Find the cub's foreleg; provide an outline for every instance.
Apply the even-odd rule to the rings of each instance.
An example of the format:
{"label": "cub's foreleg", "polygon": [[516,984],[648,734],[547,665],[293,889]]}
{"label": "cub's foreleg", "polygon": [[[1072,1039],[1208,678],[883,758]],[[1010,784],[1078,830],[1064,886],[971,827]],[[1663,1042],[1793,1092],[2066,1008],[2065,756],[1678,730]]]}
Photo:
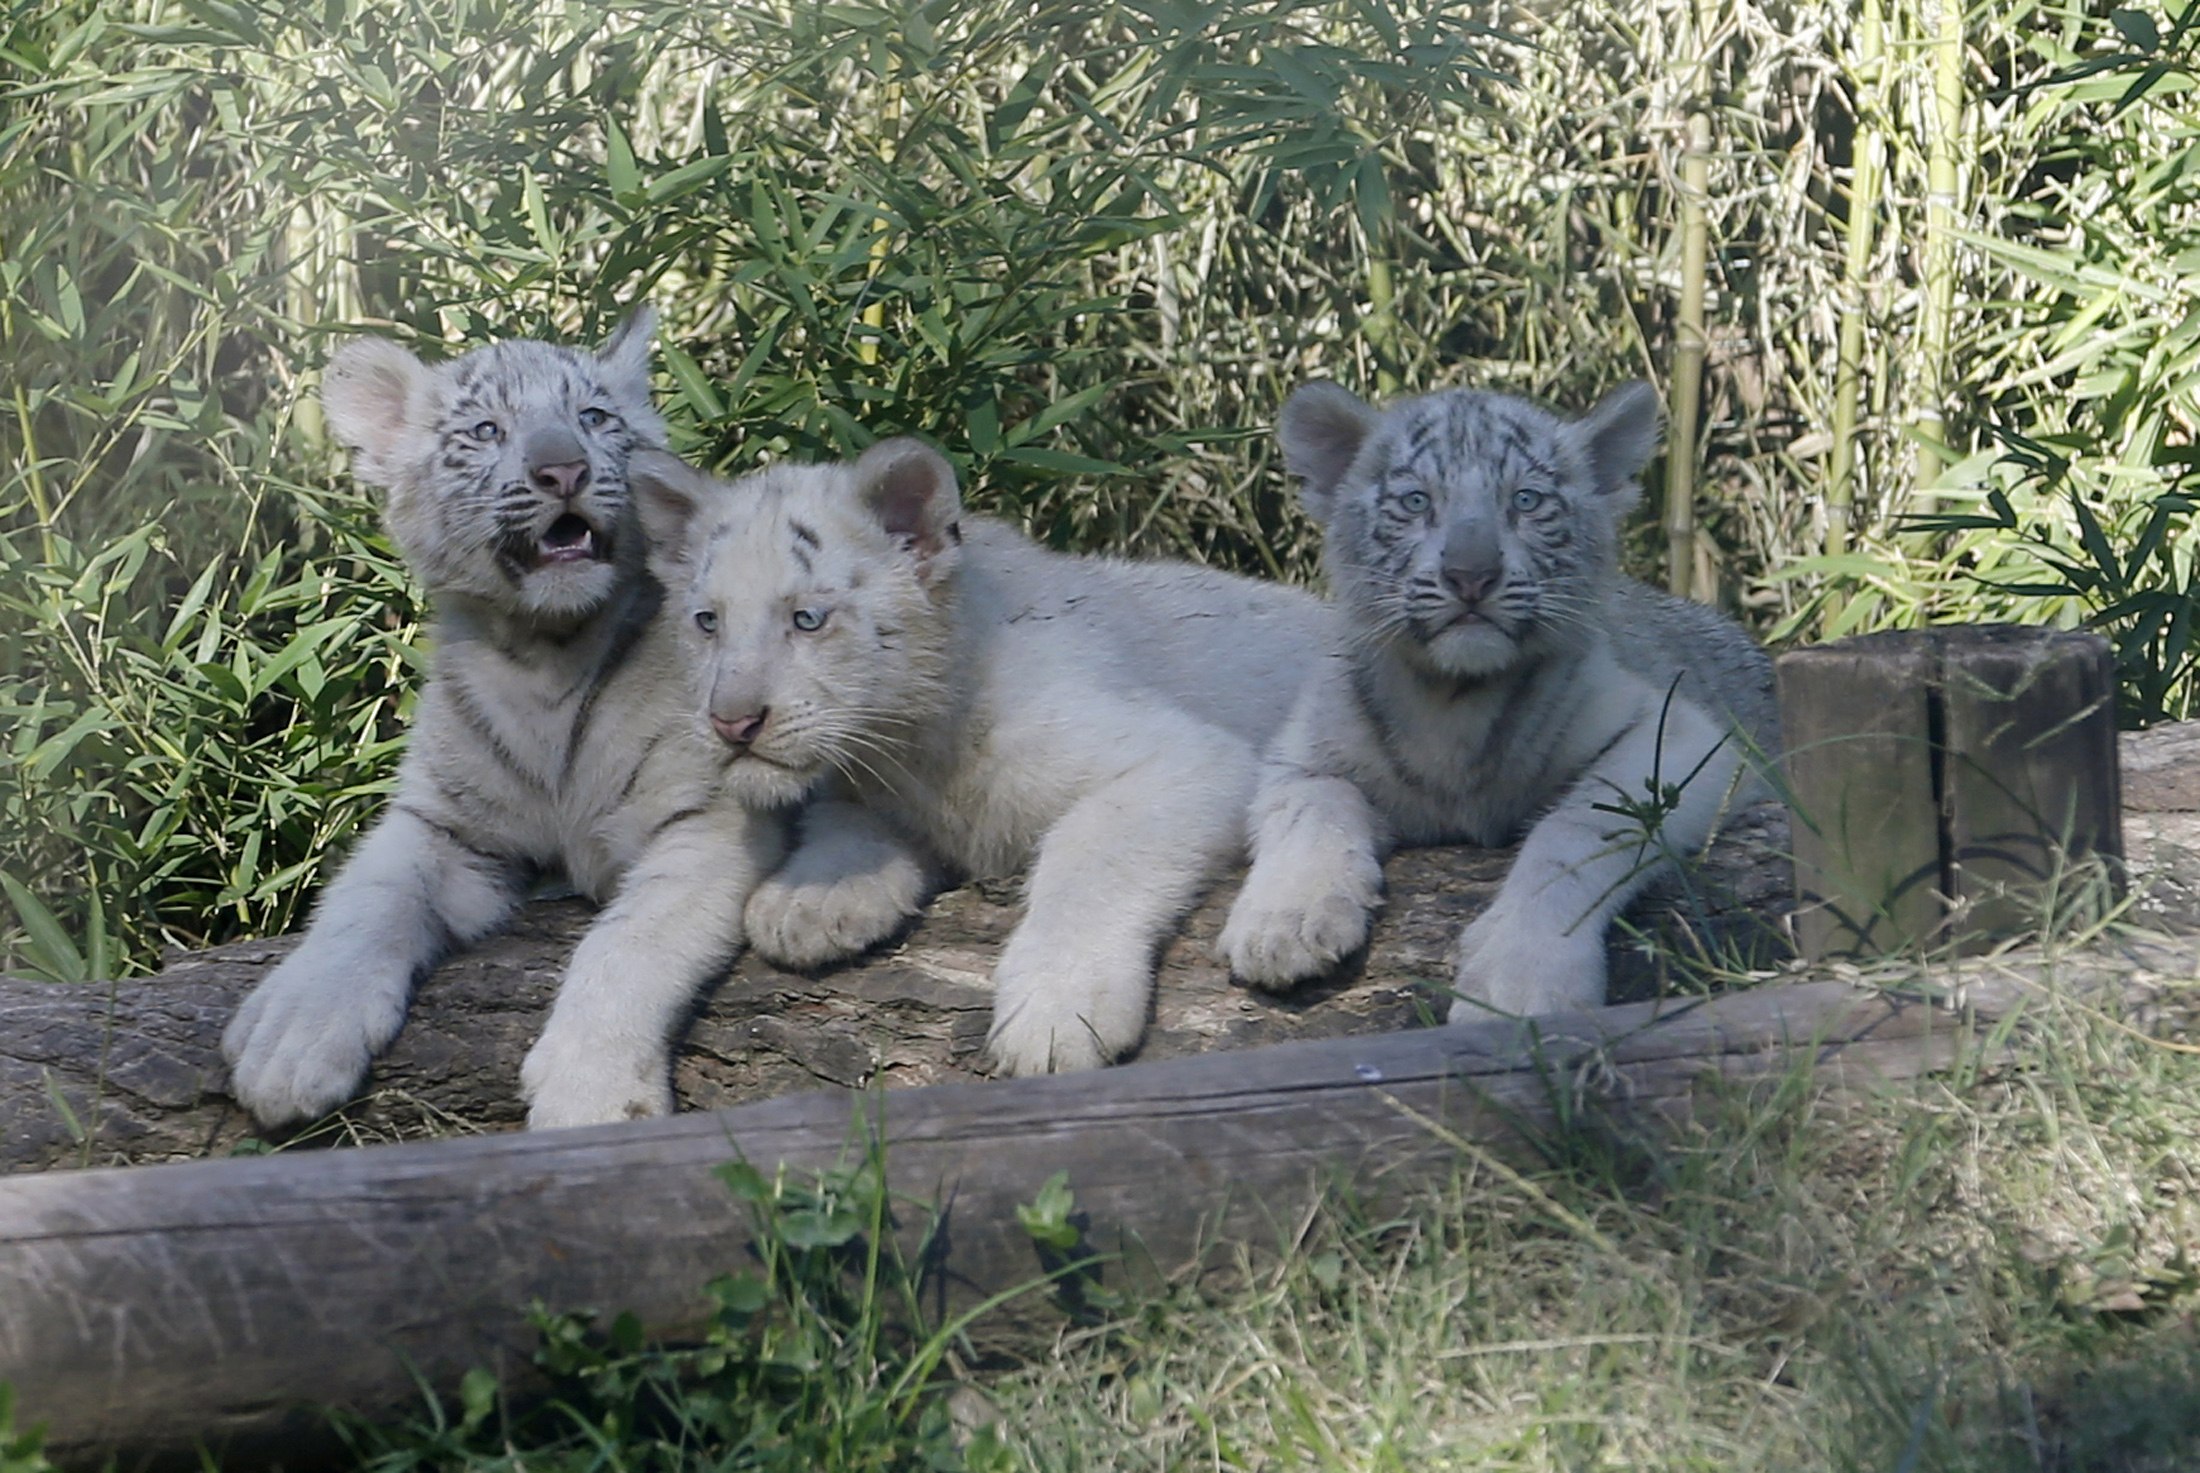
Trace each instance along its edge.
{"label": "cub's foreleg", "polygon": [[811,803],[800,816],[800,841],[784,863],[759,885],[747,904],[746,925],[750,947],[767,962],[805,970],[852,956],[887,938],[922,907],[937,882],[929,862],[877,816],[852,801],[826,800]]}
{"label": "cub's foreleg", "polygon": [[221,1040],[234,1095],[263,1125],[280,1126],[318,1117],[355,1096],[372,1060],[399,1032],[416,982],[450,949],[473,942],[504,924],[519,897],[520,868],[508,858],[476,847],[463,830],[414,805],[402,786],[398,798],[369,832],[323,894],[301,944],[245,1000]]}
{"label": "cub's foreleg", "polygon": [[673,1107],[669,1045],[690,1004],[731,959],[741,942],[743,911],[756,884],[784,849],[778,821],[722,800],[709,807],[683,811],[666,820],[622,878],[616,893],[576,948],[543,1031],[523,1062],[520,1079],[532,1129],[579,1125],[670,1113]]}
{"label": "cub's foreleg", "polygon": [[[1614,916],[1674,859],[1698,852],[1710,840],[1742,777],[1740,744],[1725,728],[1692,705],[1644,692],[1620,734],[1552,809],[1534,824],[1493,903],[1462,932],[1451,1022],[1486,1017],[1491,1009],[1523,1016],[1602,1005],[1607,991],[1605,934]],[[1640,809],[1651,802],[1653,774],[1660,786],[1679,784],[1675,806],[1661,815]],[[1600,811],[1636,805],[1637,813]]]}
{"label": "cub's foreleg", "polygon": [[1026,1075],[1099,1067],[1129,1050],[1144,1033],[1158,947],[1217,872],[1243,852],[1245,809],[1256,779],[1256,757],[1248,743],[1177,710],[1117,708],[1127,726],[1107,732],[1086,729],[1098,744],[1086,760],[1099,764],[1109,749],[1134,755],[1081,797],[1043,836],[1030,874],[1026,915],[1005,945],[996,973],[997,991],[989,1047],[1000,1073]]}
{"label": "cub's foreleg", "polygon": [[1382,898],[1383,823],[1358,787],[1346,778],[1275,763],[1264,769],[1251,817],[1252,864],[1217,945],[1238,978],[1279,991],[1328,972],[1366,943],[1373,915]]}
{"label": "cub's foreleg", "polygon": [[[1349,713],[1351,704],[1326,691],[1318,678],[1308,688],[1264,763],[1249,819],[1252,865],[1217,944],[1238,978],[1277,991],[1327,972],[1365,944],[1374,911],[1382,903],[1382,860],[1392,844],[1387,825],[1358,786],[1327,763],[1316,735],[1321,711]],[[1334,737],[1336,721],[1351,719],[1341,713],[1328,723]]]}

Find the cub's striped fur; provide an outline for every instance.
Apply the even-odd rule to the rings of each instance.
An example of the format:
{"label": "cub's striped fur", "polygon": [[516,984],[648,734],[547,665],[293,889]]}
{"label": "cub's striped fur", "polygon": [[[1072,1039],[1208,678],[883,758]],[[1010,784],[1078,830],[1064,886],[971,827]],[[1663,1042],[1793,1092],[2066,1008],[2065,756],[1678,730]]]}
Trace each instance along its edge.
{"label": "cub's striped fur", "polygon": [[833,959],[878,939],[920,904],[936,870],[995,877],[1029,867],[1026,913],[1000,955],[990,1049],[1000,1071],[1027,1074],[1099,1066],[1135,1045],[1145,1028],[1157,946],[1217,871],[1240,855],[1261,745],[1276,731],[1303,671],[1327,648],[1329,611],[1306,593],[1186,565],[1056,555],[1001,524],[962,515],[953,469],[916,441],[891,440],[849,465],[773,468],[713,497],[711,513],[696,520],[686,579],[666,582],[683,618],[701,728],[706,720],[736,755],[730,785],[760,808],[791,803],[830,782],[849,800],[810,804],[796,853],[751,898],[747,928],[758,951],[802,965]]}
{"label": "cub's striped fur", "polygon": [[[1253,811],[1254,864],[1220,941],[1239,976],[1275,988],[1324,972],[1363,943],[1380,894],[1382,857],[1397,843],[1525,843],[1495,901],[1464,930],[1457,964],[1455,1021],[1493,1008],[1531,1014],[1604,1000],[1606,926],[1667,856],[1700,848],[1749,770],[1735,727],[1768,754],[1778,742],[1767,659],[1739,628],[1709,609],[1651,590],[1616,571],[1617,528],[1658,437],[1658,411],[1653,391],[1639,382],[1617,389],[1578,422],[1502,394],[1450,390],[1377,411],[1332,383],[1305,386],[1284,407],[1281,444],[1310,511],[1326,526],[1325,564],[1353,646],[1350,661],[1315,673],[1267,760]],[[1601,808],[1643,803],[1653,783],[1682,785],[1654,840],[1641,822]]]}
{"label": "cub's striped fur", "polygon": [[555,865],[605,909],[575,951],[548,1021],[521,1072],[531,1126],[587,1123],[670,1109],[669,1038],[695,992],[737,947],[747,893],[780,853],[779,826],[752,816],[721,789],[730,753],[694,726],[671,635],[657,616],[663,589],[645,568],[644,514],[629,490],[629,457],[665,437],[647,390],[651,316],[645,309],[593,354],[537,342],[502,341],[435,368],[385,340],[358,341],[335,355],[322,394],[332,433],[355,450],[355,475],[388,491],[384,519],[435,603],[437,653],[390,805],[323,894],[303,942],[247,999],[223,1038],[237,1098],[270,1126],[314,1117],[349,1099],[402,1023],[413,985],[441,956],[502,926],[532,872]]}

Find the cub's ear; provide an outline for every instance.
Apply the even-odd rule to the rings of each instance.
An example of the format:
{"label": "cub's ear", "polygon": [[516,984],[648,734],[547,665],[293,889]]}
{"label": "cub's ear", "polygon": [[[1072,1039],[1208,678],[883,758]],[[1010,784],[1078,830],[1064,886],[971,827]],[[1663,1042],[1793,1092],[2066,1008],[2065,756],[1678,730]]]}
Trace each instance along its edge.
{"label": "cub's ear", "polygon": [[1655,452],[1660,438],[1662,413],[1655,390],[1646,382],[1634,379],[1608,392],[1588,414],[1575,423],[1574,429],[1594,477],[1597,493],[1631,504],[1641,493],[1636,480]]}
{"label": "cub's ear", "polygon": [[647,399],[650,359],[657,323],[657,315],[653,307],[645,303],[635,309],[597,350],[596,357],[608,377],[621,388],[632,390]]}
{"label": "cub's ear", "polygon": [[1277,431],[1287,470],[1301,481],[1301,497],[1310,515],[1326,524],[1334,507],[1335,493],[1380,416],[1380,412],[1334,382],[1312,382],[1291,393],[1283,407]]}
{"label": "cub's ear", "polygon": [[696,517],[720,487],[715,480],[669,452],[639,447],[629,456],[628,481],[648,546],[650,567],[662,573],[684,568]]}
{"label": "cub's ear", "polygon": [[323,374],[320,400],[333,438],[355,452],[354,477],[370,485],[389,487],[400,469],[397,452],[408,437],[410,397],[432,372],[404,347],[383,338],[360,338],[344,346],[331,359]]}
{"label": "cub's ear", "polygon": [[916,557],[920,577],[928,583],[944,575],[952,566],[961,541],[959,491],[953,467],[939,452],[912,438],[900,437],[875,443],[854,466],[858,497],[882,527]]}

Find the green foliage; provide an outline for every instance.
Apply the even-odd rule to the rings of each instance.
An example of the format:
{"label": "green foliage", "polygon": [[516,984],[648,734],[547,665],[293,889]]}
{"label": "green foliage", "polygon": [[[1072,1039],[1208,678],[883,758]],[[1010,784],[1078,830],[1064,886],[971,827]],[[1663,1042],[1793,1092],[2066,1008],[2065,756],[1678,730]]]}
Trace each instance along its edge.
{"label": "green foliage", "polygon": [[13,1387],[0,1382],[0,1473],[51,1473],[54,1466],[43,1452],[43,1434],[39,1428],[18,1431],[15,1424]]}
{"label": "green foliage", "polygon": [[[729,470],[781,455],[844,454],[892,431],[932,435],[970,480],[971,499],[1057,545],[1174,552],[1280,577],[1309,577],[1315,545],[1275,467],[1266,432],[1287,389],[1316,373],[1379,392],[1471,381],[1583,405],[1621,376],[1664,374],[1681,285],[1668,140],[1683,117],[1712,120],[1700,558],[1731,603],[1785,637],[1981,616],[2102,623],[2120,642],[2134,717],[2192,709],[2189,484],[2200,347],[2200,145],[2190,12],[2058,3],[1971,14],[1959,236],[1934,248],[1958,280],[1930,344],[1917,329],[1934,121],[1925,0],[1887,0],[1885,61],[1862,59],[1853,16],[1784,0],[1620,0],[1565,16],[1439,0],[854,0],[844,4],[359,0],[53,0],[0,18],[0,799],[0,964],[63,979],[147,966],[161,948],[293,926],[321,868],[383,799],[423,665],[418,598],[323,435],[312,389],[332,343],[374,329],[439,356],[499,334],[593,338],[644,296],[666,311],[660,387],[684,451]],[[1823,557],[1835,350],[1850,225],[1862,222],[1861,407],[1850,422],[1856,536]],[[1916,446],[1927,430],[1953,468],[1920,488]],[[1868,205],[1850,199],[1860,151],[1884,164]],[[2046,446],[2058,471],[1997,459],[2016,443]],[[2088,516],[2115,555],[2117,576],[2086,546]],[[1918,512],[1994,520],[1920,529]]]}
{"label": "green foliage", "polygon": [[0,78],[11,107],[0,164],[0,704],[11,761],[0,772],[0,872],[11,877],[6,963],[62,979],[148,961],[158,947],[293,925],[318,869],[383,797],[421,667],[418,601],[356,490],[337,484],[310,390],[331,339],[370,324],[436,352],[500,334],[592,336],[644,296],[667,309],[667,405],[686,448],[733,469],[768,455],[848,454],[885,432],[924,431],[952,450],[986,504],[1059,543],[1164,546],[1283,571],[1305,567],[1304,539],[1276,529],[1274,490],[1242,491],[1242,441],[1269,404],[1186,401],[1150,350],[1187,320],[1145,275],[1165,240],[1319,239],[1343,266],[1321,301],[1349,313],[1369,230],[1389,217],[1381,151],[1476,104],[1483,28],[1446,0],[1275,0],[1251,7],[1116,3],[771,5],[575,4],[552,14],[514,0],[416,0],[400,7],[71,2],[11,12],[0,35]]}
{"label": "green foliage", "polygon": [[348,1429],[365,1466],[387,1473],[419,1468],[742,1470],[746,1473],[1006,1473],[1008,1458],[990,1427],[958,1427],[950,1415],[944,1360],[967,1321],[1001,1301],[928,1329],[921,1272],[930,1236],[906,1257],[876,1150],[860,1164],[803,1181],[736,1163],[718,1172],[753,1223],[752,1266],[710,1284],[713,1311],[697,1342],[677,1348],[648,1344],[635,1318],[535,1312],[542,1341],[535,1360],[552,1384],[547,1396],[523,1406],[506,1405],[493,1375],[477,1370],[464,1379],[456,1408],[437,1407],[426,1421],[395,1430]]}
{"label": "green foliage", "polygon": [[2127,722],[2183,718],[2200,708],[2200,670],[2192,634],[2200,597],[2190,525],[2200,417],[2200,28],[2200,5],[2188,3],[2159,22],[2141,10],[2040,9],[2037,28],[1992,38],[1996,64],[2022,84],[1988,100],[2006,124],[1986,161],[2003,190],[1980,199],[1980,228],[1965,235],[1980,290],[1962,347],[1967,416],[1982,445],[1941,482],[1936,513],[1892,516],[1874,546],[1853,557],[1803,561],[1786,570],[1788,578],[1828,580],[1798,625],[1824,611],[1828,633],[1936,620],[1983,619],[2100,627],[2116,644]]}
{"label": "green foliage", "polygon": [[2059,492],[2075,537],[2067,543],[2060,525],[2046,517],[2021,515],[2008,493],[1998,487],[1986,490],[1984,512],[1917,518],[1914,524],[1922,532],[1989,533],[2005,557],[2028,552],[2038,565],[2031,578],[1979,579],[1997,595],[2085,609],[2085,622],[2110,637],[2117,657],[2122,724],[2138,726],[2188,715],[2200,685],[2200,573],[2193,560],[2193,498],[2176,488],[2193,479],[2193,449],[2174,452],[2183,467],[2171,489],[2107,509],[2122,520],[2112,529],[2081,485],[2077,464],[2086,447],[2015,438],[2001,464],[2022,468],[2033,508],[2054,504],[2045,493]]}

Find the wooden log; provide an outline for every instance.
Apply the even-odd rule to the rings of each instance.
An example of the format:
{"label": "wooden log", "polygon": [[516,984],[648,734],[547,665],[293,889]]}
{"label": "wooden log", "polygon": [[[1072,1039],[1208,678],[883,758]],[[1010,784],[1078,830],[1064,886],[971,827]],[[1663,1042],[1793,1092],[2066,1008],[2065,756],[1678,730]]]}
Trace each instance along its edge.
{"label": "wooden log", "polygon": [[1961,923],[1969,934],[1993,940],[2022,934],[2039,922],[2043,900],[2070,867],[2101,859],[2112,882],[2123,874],[2122,808],[2115,715],[2116,678],[2113,655],[2105,638],[2089,633],[1992,626],[1944,634],[1940,686],[1945,726],[1943,774],[1949,861],[1956,895],[1968,909]]}
{"label": "wooden log", "polygon": [[2166,725],[2137,733],[2128,733],[2121,739],[2121,772],[2124,804],[2128,813],[2200,813],[2200,719]]}
{"label": "wooden log", "polygon": [[[710,1171],[737,1154],[763,1166],[828,1167],[878,1133],[894,1192],[948,1207],[931,1273],[944,1309],[1032,1280],[1042,1263],[1012,1210],[1066,1169],[1103,1286],[1131,1285],[1196,1266],[1213,1243],[1285,1249],[1325,1184],[1340,1181],[1378,1205],[1465,1148],[1505,1154],[1599,1098],[1622,1120],[1684,1113],[1705,1081],[1747,1082],[1815,1059],[1827,1087],[1856,1089],[1941,1066],[1970,1045],[1970,1026],[1933,1003],[1826,981],[1700,999],[1633,1004],[1573,1015],[1280,1045],[1057,1078],[869,1094],[820,1091],[717,1112],[578,1130],[0,1180],[0,1379],[15,1384],[19,1417],[44,1424],[64,1464],[142,1467],[191,1461],[201,1443],[224,1468],[302,1456],[319,1424],[308,1402],[374,1415],[415,1406],[421,1384],[447,1393],[475,1365],[510,1377],[526,1365],[532,1339],[518,1306],[632,1311],[653,1334],[677,1334],[704,1313],[704,1282],[743,1263],[748,1227]],[[1984,974],[1969,981],[1968,1020],[2005,1017],[2027,987]],[[2168,965],[2200,964],[2189,947]]]}
{"label": "wooden log", "polygon": [[2104,861],[2112,882],[2121,875],[2123,855],[2112,656],[2097,635],[2015,626],[1959,626],[1870,636],[1788,653],[1777,664],[1790,798],[1796,813],[1797,943],[1805,957],[1884,953],[1951,943],[1978,950],[2025,933],[2064,877],[2089,861]]}
{"label": "wooden log", "polygon": [[1897,636],[1878,635],[1785,654],[1775,663],[1784,743],[1782,769],[1796,814],[1791,829],[1799,907],[1793,918],[1798,951],[1806,957],[1885,952],[1935,931],[1944,911],[1938,895],[1943,886],[1928,693],[1937,666],[1930,649]]}
{"label": "wooden log", "polygon": [[[256,1133],[226,1095],[217,1040],[239,1000],[294,942],[276,937],[179,957],[158,977],[75,987],[0,978],[0,1170],[139,1163],[226,1154]],[[901,943],[859,963],[812,976],[781,972],[745,956],[698,1013],[677,1056],[676,1085],[685,1108],[714,1108],[825,1085],[911,1085],[980,1078],[993,963],[1016,914],[1014,889],[969,887],[944,896]],[[1145,1059],[1399,1028],[1442,1016],[1453,941],[1503,878],[1510,851],[1458,849],[1402,853],[1387,867],[1389,897],[1370,949],[1339,977],[1280,998],[1234,985],[1210,951],[1235,887],[1226,886],[1197,912],[1163,956]],[[518,1125],[518,1064],[539,1028],[566,958],[591,915],[586,905],[571,901],[531,905],[512,930],[449,961],[422,989],[403,1034],[375,1068],[368,1094],[315,1135],[328,1141],[388,1141]],[[1741,817],[1715,847],[1700,881],[1635,913],[1656,944],[1618,933],[1610,956],[1618,996],[1654,996],[1674,959],[1700,948],[1767,959],[1785,949],[1776,925],[1791,892],[1784,814],[1768,803]]]}

